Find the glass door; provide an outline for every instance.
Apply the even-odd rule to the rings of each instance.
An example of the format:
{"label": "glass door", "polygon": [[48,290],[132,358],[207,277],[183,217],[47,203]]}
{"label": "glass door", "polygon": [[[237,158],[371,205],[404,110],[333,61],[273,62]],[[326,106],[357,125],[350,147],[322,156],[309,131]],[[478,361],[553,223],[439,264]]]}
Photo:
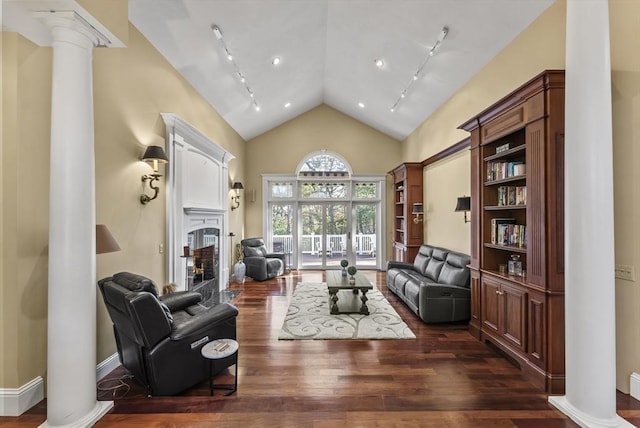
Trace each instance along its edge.
{"label": "glass door", "polygon": [[377,267],[377,256],[378,252],[377,239],[378,209],[378,205],[373,203],[354,203],[353,208],[353,245],[355,248],[355,263],[358,268],[372,269]]}
{"label": "glass door", "polygon": [[347,258],[351,244],[348,232],[349,228],[348,207],[346,203],[322,202],[324,203],[301,203],[299,210],[300,227],[298,253],[298,261],[301,269],[339,269],[341,258]]}

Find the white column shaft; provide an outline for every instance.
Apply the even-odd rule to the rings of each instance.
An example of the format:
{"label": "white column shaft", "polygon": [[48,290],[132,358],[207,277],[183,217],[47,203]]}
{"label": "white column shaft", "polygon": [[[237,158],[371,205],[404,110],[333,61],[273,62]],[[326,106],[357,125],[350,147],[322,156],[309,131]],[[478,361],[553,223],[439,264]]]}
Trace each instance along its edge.
{"label": "white column shaft", "polygon": [[[615,387],[615,304],[612,129],[611,106],[611,81],[608,4],[607,0],[567,0],[566,49],[565,160],[565,267],[566,396],[562,397],[551,397],[550,401],[582,426],[597,427],[626,425],[616,414]],[[594,254],[598,255],[598,262],[594,264]]]}
{"label": "white column shaft", "polygon": [[92,41],[76,30],[54,25],[52,32],[54,38],[53,49],[52,113],[51,124],[50,218],[49,247],[47,421],[50,426],[67,425],[91,413],[96,405],[96,316],[94,138],[92,84]]}

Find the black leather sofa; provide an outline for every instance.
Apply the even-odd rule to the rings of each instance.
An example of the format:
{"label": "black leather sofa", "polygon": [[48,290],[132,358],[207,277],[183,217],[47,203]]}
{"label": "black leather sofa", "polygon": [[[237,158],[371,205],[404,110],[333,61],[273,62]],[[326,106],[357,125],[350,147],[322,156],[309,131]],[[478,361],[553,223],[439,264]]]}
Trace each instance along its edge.
{"label": "black leather sofa", "polygon": [[286,258],[284,253],[269,253],[266,248],[265,243],[263,238],[248,238],[241,241],[241,245],[243,249],[243,261],[246,266],[246,275],[257,281],[263,281],[280,275],[284,273],[286,266]]}
{"label": "black leather sofa", "polygon": [[[159,297],[154,282],[143,276],[126,272],[121,272],[97,282],[112,321],[119,357],[123,366],[154,395],[175,395],[209,378],[209,361],[201,356],[201,348],[210,341],[221,338],[236,338],[236,318],[238,311],[234,305],[224,303],[208,308],[200,305],[201,295],[196,292],[176,292]],[[229,360],[214,360],[213,373],[215,374],[229,366]]]}
{"label": "black leather sofa", "polygon": [[389,261],[387,267],[387,287],[402,300],[426,323],[437,323],[461,321],[470,319],[470,272],[468,266],[470,259],[468,255],[424,244],[420,248],[415,260],[411,263]]}

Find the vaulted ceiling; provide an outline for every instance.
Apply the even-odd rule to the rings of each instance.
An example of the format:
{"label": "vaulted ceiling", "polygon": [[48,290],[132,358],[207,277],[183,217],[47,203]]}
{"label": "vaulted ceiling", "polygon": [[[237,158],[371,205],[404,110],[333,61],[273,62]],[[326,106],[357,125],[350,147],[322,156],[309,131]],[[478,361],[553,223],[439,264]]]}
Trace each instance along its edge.
{"label": "vaulted ceiling", "polygon": [[[554,0],[129,0],[129,19],[143,34],[244,139],[250,139],[324,103],[394,138],[402,140],[460,88],[551,4]],[[437,42],[444,26],[449,32],[430,58],[429,53]],[[384,61],[380,68],[373,62],[377,59]],[[272,60],[280,57],[280,63],[274,67]],[[412,78],[424,63],[416,81]],[[218,34],[211,29],[218,26]]]}

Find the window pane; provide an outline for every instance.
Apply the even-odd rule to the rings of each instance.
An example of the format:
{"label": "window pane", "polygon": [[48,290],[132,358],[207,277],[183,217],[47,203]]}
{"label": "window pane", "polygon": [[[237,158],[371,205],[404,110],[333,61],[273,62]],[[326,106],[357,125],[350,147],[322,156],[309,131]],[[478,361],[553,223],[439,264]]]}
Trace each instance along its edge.
{"label": "window pane", "polygon": [[346,187],[345,183],[321,183],[302,183],[302,198],[309,199],[331,199],[346,198]]}
{"label": "window pane", "polygon": [[[293,244],[292,239],[293,215],[293,206],[288,204],[273,204],[271,207],[271,221],[272,237],[271,241],[273,245],[272,251],[277,252],[281,252],[286,254],[288,258],[292,252],[292,248]],[[286,263],[290,263],[288,259]]]}
{"label": "window pane", "polygon": [[354,198],[359,199],[374,199],[378,197],[377,192],[377,187],[376,183],[355,183],[355,193]]}
{"label": "window pane", "polygon": [[348,172],[346,165],[339,159],[332,155],[325,154],[321,154],[312,157],[306,160],[303,166],[301,167],[300,172],[344,172]]}
{"label": "window pane", "polygon": [[271,183],[271,198],[293,198],[293,183],[288,183]]}

